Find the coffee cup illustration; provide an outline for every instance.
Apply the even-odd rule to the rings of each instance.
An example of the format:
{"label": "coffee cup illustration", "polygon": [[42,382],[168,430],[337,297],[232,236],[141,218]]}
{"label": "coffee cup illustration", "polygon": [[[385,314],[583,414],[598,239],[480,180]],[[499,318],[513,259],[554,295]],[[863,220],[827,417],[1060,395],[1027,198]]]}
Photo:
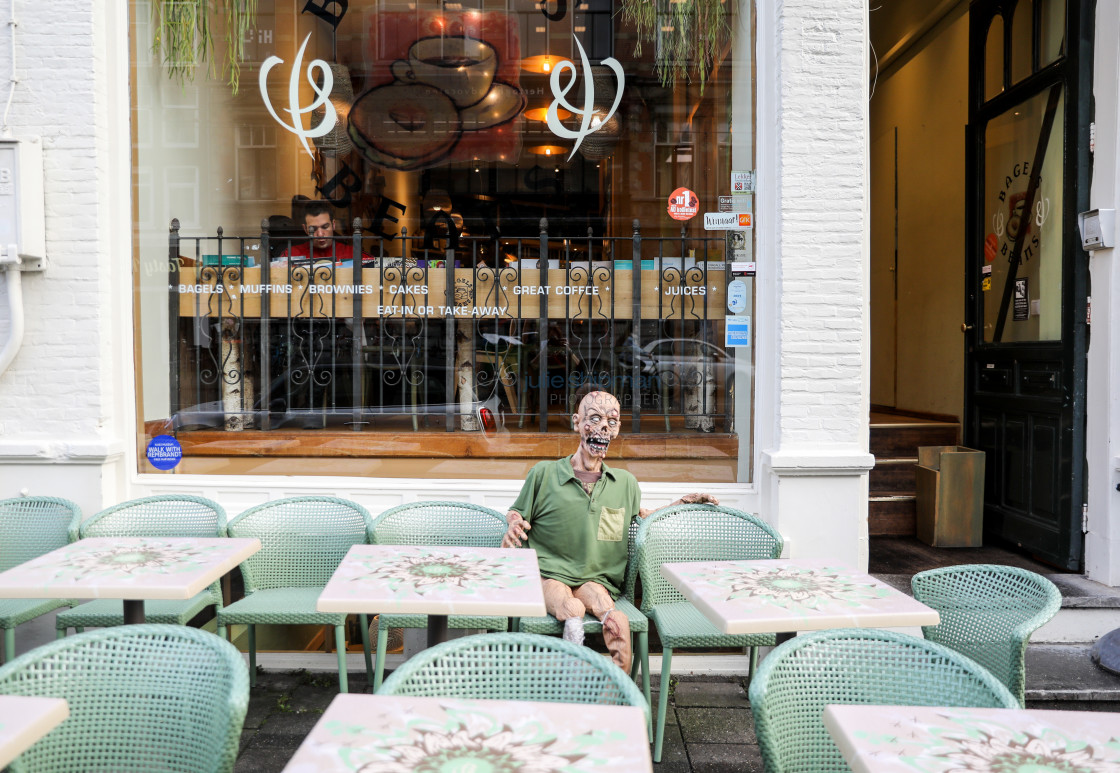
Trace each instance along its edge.
{"label": "coffee cup illustration", "polygon": [[399,82],[407,84],[424,84],[440,90],[460,109],[475,105],[487,95],[493,84],[498,62],[495,49],[487,42],[469,37],[427,37],[416,40],[408,50],[407,59],[395,60],[390,69]]}

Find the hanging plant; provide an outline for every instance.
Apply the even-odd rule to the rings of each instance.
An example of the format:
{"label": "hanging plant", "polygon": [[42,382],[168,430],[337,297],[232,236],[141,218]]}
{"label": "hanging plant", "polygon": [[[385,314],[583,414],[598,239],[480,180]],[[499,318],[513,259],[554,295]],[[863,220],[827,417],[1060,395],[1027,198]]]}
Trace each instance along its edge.
{"label": "hanging plant", "polygon": [[694,60],[702,94],[708,77],[720,52],[730,33],[730,27],[727,21],[725,0],[622,0],[622,18],[635,26],[637,34],[635,56],[640,56],[643,42],[656,44],[655,68],[662,85],[668,86],[682,78],[690,78],[690,62]]}
{"label": "hanging plant", "polygon": [[[180,82],[193,81],[198,66],[206,62],[208,75],[225,79],[235,95],[239,88],[240,65],[245,57],[245,40],[254,26],[257,9],[257,0],[157,0],[153,4],[153,50],[162,62],[170,77]],[[219,14],[224,25],[226,45],[217,62],[212,29],[212,17]]]}

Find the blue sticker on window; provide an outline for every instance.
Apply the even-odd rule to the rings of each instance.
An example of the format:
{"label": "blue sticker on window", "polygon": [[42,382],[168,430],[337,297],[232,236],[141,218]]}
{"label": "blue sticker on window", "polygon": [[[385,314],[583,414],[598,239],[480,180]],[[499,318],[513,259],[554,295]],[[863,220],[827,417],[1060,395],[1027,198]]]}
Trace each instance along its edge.
{"label": "blue sticker on window", "polygon": [[175,467],[180,461],[182,457],[182,449],[180,444],[174,437],[167,435],[158,435],[148,443],[146,455],[151,464],[159,470],[169,470]]}
{"label": "blue sticker on window", "polygon": [[751,316],[740,316],[738,317],[727,317],[725,321],[725,346],[729,348],[732,347],[749,347],[751,344]]}

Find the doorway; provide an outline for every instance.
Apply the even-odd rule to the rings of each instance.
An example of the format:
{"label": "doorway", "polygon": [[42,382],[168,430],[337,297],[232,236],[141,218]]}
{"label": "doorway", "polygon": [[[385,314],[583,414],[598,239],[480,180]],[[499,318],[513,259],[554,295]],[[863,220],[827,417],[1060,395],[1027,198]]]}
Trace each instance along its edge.
{"label": "doorway", "polygon": [[871,38],[879,68],[871,73],[871,231],[872,403],[898,413],[957,418],[962,443],[986,451],[985,546],[1011,548],[1064,570],[1081,570],[1085,416],[1086,261],[1076,236],[1076,213],[1087,206],[1088,39],[1084,25],[1091,22],[1087,0],[963,0],[959,2],[889,4],[871,12]]}

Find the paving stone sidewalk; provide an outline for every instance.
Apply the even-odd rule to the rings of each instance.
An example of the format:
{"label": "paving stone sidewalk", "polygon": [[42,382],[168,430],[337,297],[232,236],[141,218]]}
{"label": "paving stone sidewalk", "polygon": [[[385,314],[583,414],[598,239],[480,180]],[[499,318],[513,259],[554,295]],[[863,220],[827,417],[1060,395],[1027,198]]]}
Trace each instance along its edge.
{"label": "paving stone sidewalk", "polygon": [[[662,763],[653,767],[659,773],[762,773],[762,766],[743,678],[711,677],[692,679],[687,678],[673,683]],[[256,687],[252,689],[235,773],[265,773],[281,771],[338,691],[337,678],[334,674],[298,672],[261,672]],[[350,691],[367,691],[368,685],[363,671],[349,674]],[[653,698],[655,708],[658,698],[655,680]]]}

